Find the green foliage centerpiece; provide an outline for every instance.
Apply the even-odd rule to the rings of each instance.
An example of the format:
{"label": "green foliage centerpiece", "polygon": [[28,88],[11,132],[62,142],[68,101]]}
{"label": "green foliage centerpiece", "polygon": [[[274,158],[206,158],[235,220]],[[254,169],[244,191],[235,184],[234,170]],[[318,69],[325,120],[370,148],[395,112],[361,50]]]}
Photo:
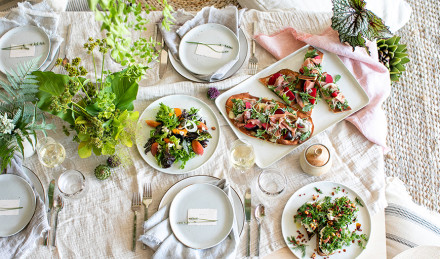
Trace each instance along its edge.
{"label": "green foliage centerpiece", "polygon": [[[121,71],[112,73],[104,69],[105,54],[110,50],[105,40],[89,38],[88,42],[83,45],[88,54],[92,55],[95,74],[95,83],[85,77],[88,72],[81,64],[81,59],[77,57],[73,59],[71,63],[63,63],[61,59],[57,60],[56,65],[62,66],[68,75],[56,74],[52,72],[34,72],[40,84],[38,95],[39,99],[38,106],[41,109],[59,117],[71,125],[64,128],[66,135],[70,135],[70,130],[74,130],[76,134],[72,140],[79,142],[78,153],[81,158],[89,157],[93,151],[97,155],[111,155],[115,153],[117,144],[121,144],[131,148],[133,144],[132,137],[136,129],[134,128],[140,114],[134,110],[133,101],[137,98],[138,84],[142,75],[136,67],[130,66]],[[102,58],[101,75],[98,77],[95,61],[95,53],[97,49]]]}
{"label": "green foliage centerpiece", "polygon": [[32,138],[36,140],[36,132],[53,129],[53,125],[45,123],[43,113],[36,107],[38,87],[38,82],[32,72],[38,69],[37,64],[39,57],[17,67],[17,71],[6,74],[8,82],[0,80],[0,86],[2,90],[0,90],[0,151],[1,169],[0,174],[9,165],[15,152],[19,151],[24,158],[24,147],[23,142],[28,141],[34,144]]}

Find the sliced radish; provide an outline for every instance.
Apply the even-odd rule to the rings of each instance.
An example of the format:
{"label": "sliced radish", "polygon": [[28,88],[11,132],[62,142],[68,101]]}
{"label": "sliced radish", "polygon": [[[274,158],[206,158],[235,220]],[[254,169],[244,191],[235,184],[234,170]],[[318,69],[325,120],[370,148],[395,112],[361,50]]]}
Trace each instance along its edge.
{"label": "sliced radish", "polygon": [[268,85],[274,85],[277,78],[283,75],[280,73],[276,73],[272,75],[268,82]]}
{"label": "sliced radish", "polygon": [[333,79],[331,75],[329,74],[328,73],[325,79],[325,82],[328,83],[333,83]]}
{"label": "sliced radish", "polygon": [[257,128],[257,125],[255,125],[251,123],[247,123],[244,127],[248,130],[252,130]]}
{"label": "sliced radish", "polygon": [[251,103],[249,102],[245,102],[245,105],[246,109],[251,109],[252,107]]}

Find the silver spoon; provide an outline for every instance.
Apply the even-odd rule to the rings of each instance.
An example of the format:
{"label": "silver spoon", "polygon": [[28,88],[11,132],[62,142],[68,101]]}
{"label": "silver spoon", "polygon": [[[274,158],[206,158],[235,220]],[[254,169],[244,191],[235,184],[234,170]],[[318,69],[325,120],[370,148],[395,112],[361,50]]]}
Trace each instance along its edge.
{"label": "silver spoon", "polygon": [[54,234],[53,242],[53,246],[56,247],[56,234],[58,222],[58,216],[59,212],[63,209],[64,205],[64,204],[63,200],[61,196],[58,196],[56,201],[53,202],[55,202],[56,214],[55,222],[54,227],[54,231],[53,236]]}
{"label": "silver spoon", "polygon": [[255,210],[255,217],[257,221],[258,225],[257,243],[256,254],[257,257],[259,257],[259,248],[260,240],[261,228],[261,224],[265,216],[265,208],[263,204],[258,204]]}

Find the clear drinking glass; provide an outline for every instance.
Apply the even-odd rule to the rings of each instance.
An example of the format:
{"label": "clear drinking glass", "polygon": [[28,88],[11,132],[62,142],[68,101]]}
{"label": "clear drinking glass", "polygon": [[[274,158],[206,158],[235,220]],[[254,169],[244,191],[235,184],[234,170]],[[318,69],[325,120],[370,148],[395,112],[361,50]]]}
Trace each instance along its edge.
{"label": "clear drinking glass", "polygon": [[264,196],[269,197],[275,197],[283,193],[286,187],[287,181],[286,183],[286,178],[279,170],[273,169],[264,169],[259,175],[256,182],[258,189]]}
{"label": "clear drinking glass", "polygon": [[44,166],[49,168],[53,168],[59,165],[64,161],[66,154],[64,147],[59,143],[54,140],[53,138],[49,137],[44,137],[38,141],[37,150],[38,156],[40,161]]}
{"label": "clear drinking glass", "polygon": [[87,184],[85,176],[79,171],[73,169],[69,169],[65,171],[59,176],[57,184],[58,188],[58,189],[63,196],[67,198],[78,198],[83,197],[86,191]]}
{"label": "clear drinking glass", "polygon": [[254,165],[255,161],[255,155],[253,147],[250,143],[244,140],[242,140],[238,139],[232,143],[232,145],[230,149],[230,160],[234,168],[238,169],[243,172],[249,169]]}

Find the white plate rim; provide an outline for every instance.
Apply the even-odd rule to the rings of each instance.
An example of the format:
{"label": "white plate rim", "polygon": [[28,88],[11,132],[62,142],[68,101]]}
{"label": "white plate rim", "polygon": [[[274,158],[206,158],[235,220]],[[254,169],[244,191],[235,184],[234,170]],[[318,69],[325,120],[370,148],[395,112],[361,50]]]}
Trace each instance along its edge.
{"label": "white plate rim", "polygon": [[191,160],[188,161],[186,167],[183,169],[179,169],[175,172],[168,170],[171,168],[162,168],[158,166],[155,160],[151,162],[146,158],[149,156],[144,153],[144,149],[143,147],[145,143],[141,143],[141,139],[136,139],[136,145],[139,152],[144,161],[149,165],[155,169],[161,172],[174,175],[185,174],[196,170],[210,161],[217,151],[218,146],[221,136],[221,129],[219,121],[216,115],[212,109],[204,102],[198,98],[188,95],[169,95],[160,98],[153,102],[145,108],[139,118],[136,131],[140,130],[143,126],[140,125],[144,123],[145,118],[144,117],[148,109],[153,109],[165,100],[175,98],[188,98],[196,102],[200,102],[203,107],[194,107],[197,108],[203,108],[209,112],[214,119],[215,125],[208,125],[207,124],[208,128],[215,127],[218,132],[218,137],[213,144],[214,136],[210,141],[208,145],[214,145],[214,150],[208,158],[204,159],[205,161],[194,168],[188,170],[188,164]]}
{"label": "white plate rim", "polygon": [[[305,185],[299,188],[296,192],[291,195],[283,209],[281,220],[281,229],[284,241],[288,248],[293,254],[299,258],[302,258],[299,253],[297,253],[291,248],[289,243],[286,237],[290,235],[286,231],[286,227],[283,223],[288,216],[287,213],[288,205],[293,202],[293,201],[299,194],[303,193],[305,188],[306,189],[311,186],[315,186],[319,184],[327,184],[336,185],[341,187],[355,194],[361,201],[365,205],[359,209],[365,209],[367,213],[368,217],[369,230],[368,235],[368,240],[365,244],[365,249],[361,250],[361,252],[355,257],[357,257],[361,254],[366,250],[370,240],[371,236],[372,224],[371,213],[369,208],[367,204],[363,198],[355,191],[351,188],[343,184],[331,181],[316,181],[318,182],[313,182]],[[294,224],[293,219],[291,219],[291,223]],[[319,255],[316,256],[320,257]]]}
{"label": "white plate rim", "polygon": [[[256,74],[248,78],[220,95],[215,101],[215,103],[220,112],[230,126],[236,136],[240,139],[244,140],[255,141],[256,139],[245,134],[238,130],[230,121],[227,114],[225,114],[225,103],[228,98],[244,85],[255,80],[257,80],[265,74],[272,70],[277,66],[287,60],[297,55],[309,47],[311,45],[306,45],[282,59],[267,67]],[[328,54],[325,55],[332,55],[337,61],[341,65],[346,69],[350,78],[356,82],[356,87],[362,95],[367,101],[362,103],[357,109],[353,109],[344,113],[344,117],[335,121],[329,126],[317,132],[316,128],[310,139],[298,145],[289,146],[289,150],[274,159],[269,163],[263,163],[257,156],[256,162],[257,166],[264,169],[269,167],[284,157],[291,152],[295,150],[311,140],[317,135],[350,116],[368,105],[370,100],[365,91],[354,76],[343,63],[341,59],[336,54],[314,47]],[[266,90],[270,92],[270,96],[258,96],[261,97],[270,98],[271,97],[276,100],[281,100],[276,94],[269,90]],[[257,82],[256,85],[260,88],[266,88],[261,83]],[[247,89],[242,92],[249,92],[252,96],[252,89]],[[266,143],[268,141],[262,140],[258,140]],[[272,144],[276,146],[281,144]]]}
{"label": "white plate rim", "polygon": [[[223,30],[232,35],[229,36],[233,36],[234,42],[238,46],[238,50],[235,56],[231,57],[231,59],[224,63],[221,67],[239,56],[240,50],[240,44],[239,37],[237,37],[233,31],[227,27],[221,24],[215,23],[206,23],[197,26],[188,31],[181,39],[181,44],[179,44],[179,53],[184,53],[183,49],[185,44],[182,44],[185,40],[197,31],[204,28],[209,26],[214,27],[218,27],[216,28],[212,28],[210,29],[219,30]],[[192,71],[188,65],[188,61],[183,58],[179,56],[181,62],[184,68],[190,72],[195,74],[199,74],[198,73],[197,71]],[[216,72],[214,71],[216,70],[205,73],[203,74],[210,74]]]}
{"label": "white plate rim", "polygon": [[[33,183],[36,190],[39,194],[40,195],[43,202],[44,204],[46,201],[46,193],[40,178],[37,175],[37,174],[28,167],[23,165],[24,173],[31,179],[29,180]],[[38,184],[40,188],[41,186],[42,193],[40,193],[37,191],[36,184]],[[33,181],[29,176],[29,174],[33,174],[35,178],[38,181]],[[27,173],[26,171],[27,169]]]}
{"label": "white plate rim", "polygon": [[0,174],[0,177],[4,176],[13,177],[17,179],[23,183],[26,188],[30,188],[29,189],[32,194],[31,198],[33,209],[32,216],[30,216],[26,223],[22,223],[24,224],[18,228],[20,229],[14,233],[11,233],[5,236],[0,236],[1,237],[9,237],[14,235],[22,231],[29,223],[32,219],[34,217],[37,205],[36,202],[36,196],[30,184],[23,178],[17,175],[13,174]]}
{"label": "white plate rim", "polygon": [[[160,209],[165,206],[164,201],[166,196],[169,195],[170,191],[174,188],[178,188],[179,183],[180,184],[185,184],[185,181],[190,181],[194,180],[199,177],[208,177],[212,179],[213,180],[222,180],[219,178],[214,176],[208,175],[194,175],[182,179],[178,181],[168,188],[168,189],[162,197],[160,201],[158,209]],[[240,202],[240,213],[242,216],[242,220],[240,223],[236,215],[237,225],[239,225],[239,231],[240,231],[239,235],[240,237],[243,232],[244,226],[245,224],[244,205],[242,200],[240,196],[236,190],[231,186],[230,186],[233,191]],[[235,211],[237,215],[238,214],[236,209],[234,205],[234,213]],[[191,182],[188,186],[192,184],[195,184]],[[172,202],[172,198],[171,200],[168,204]],[[184,188],[183,186],[182,189]]]}
{"label": "white plate rim", "polygon": [[[219,244],[225,239],[226,239],[231,232],[234,224],[235,217],[234,213],[234,209],[229,198],[223,190],[216,186],[211,184],[205,183],[200,183],[196,184],[192,184],[182,189],[175,197],[171,203],[169,211],[170,226],[177,240],[178,240],[183,244],[188,247],[195,249],[206,249],[211,248],[218,245]],[[227,205],[232,215],[233,216],[229,215],[232,220],[229,225],[228,227],[228,231],[227,231],[225,236],[218,240],[216,243],[209,246],[203,247],[195,247],[191,244],[186,243],[180,239],[179,238],[179,234],[176,234],[175,229],[174,231],[175,225],[172,221],[172,216],[171,215],[176,205],[174,205],[177,197],[180,195],[183,195],[184,191],[186,191],[190,188],[194,188],[194,186],[201,186],[199,185],[208,186],[211,188],[216,189],[217,193],[222,193],[219,195],[222,195],[225,199],[227,201]]]}
{"label": "white plate rim", "polygon": [[[0,46],[2,43],[2,38],[4,41],[4,37],[9,36],[17,31],[28,29],[32,29],[37,30],[44,35],[48,43],[47,52],[46,56],[44,57],[42,56],[40,60],[41,64],[40,63],[37,70],[39,70],[41,67],[47,60],[50,54],[51,50],[51,42],[49,37],[46,32],[42,29],[36,26],[30,25],[24,25],[26,26],[22,26],[16,27],[11,29],[5,33],[0,37]],[[0,70],[4,75],[7,72],[5,68],[0,64]]]}
{"label": "white plate rim", "polygon": [[170,62],[172,66],[175,70],[177,72],[183,77],[191,81],[201,83],[212,83],[222,81],[234,75],[237,71],[241,69],[248,55],[248,41],[242,29],[240,27],[239,32],[239,39],[240,43],[239,58],[234,66],[227,72],[223,78],[214,80],[211,82],[197,78],[189,71],[184,67],[175,59],[170,50],[168,50],[168,55]]}

